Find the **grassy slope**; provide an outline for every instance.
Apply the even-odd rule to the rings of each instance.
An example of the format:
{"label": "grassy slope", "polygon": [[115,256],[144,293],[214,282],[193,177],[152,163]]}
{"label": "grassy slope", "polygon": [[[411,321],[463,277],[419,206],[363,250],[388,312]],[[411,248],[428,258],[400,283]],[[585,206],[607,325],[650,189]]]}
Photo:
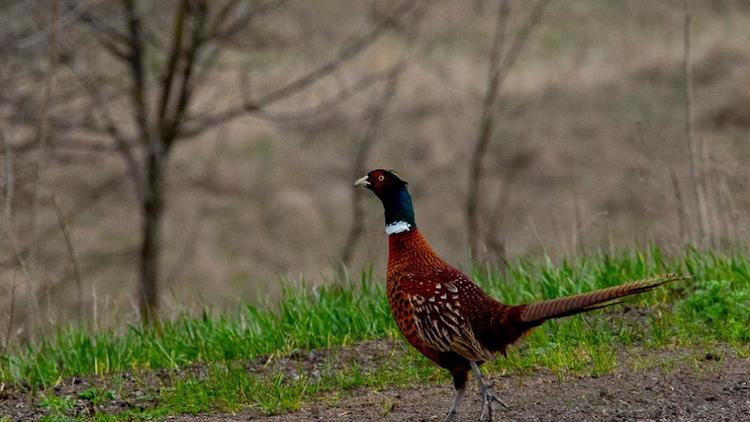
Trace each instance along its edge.
{"label": "grassy slope", "polygon": [[[100,375],[127,370],[162,368],[176,371],[175,382],[157,391],[156,407],[117,415],[99,415],[100,419],[156,416],[171,413],[235,410],[251,407],[270,413],[293,409],[311,398],[334,398],[343,389],[361,386],[374,387],[448,381],[445,374],[412,351],[394,353],[390,359],[372,368],[332,367],[317,377],[286,377],[281,373],[250,374],[241,363],[267,355],[282,356],[298,349],[335,347],[367,339],[399,338],[383,294],[383,283],[365,272],[358,280],[308,290],[303,283],[288,283],[277,307],[245,307],[229,317],[189,316],[164,324],[161,335],[132,326],[122,333],[105,332],[94,334],[73,326],[46,340],[0,357],[0,382],[41,386],[45,389],[34,400],[51,414],[63,414],[72,404],[72,398],[53,394],[50,389],[65,376]],[[684,347],[702,350],[724,347],[743,357],[750,353],[750,260],[740,256],[719,256],[691,251],[676,259],[663,259],[657,249],[644,254],[634,253],[616,257],[598,256],[555,265],[549,261],[516,263],[505,273],[489,270],[476,270],[472,276],[493,296],[507,303],[519,303],[583,292],[663,272],[690,273],[695,281],[673,285],[630,301],[628,306],[642,308],[647,312],[600,312],[545,324],[526,338],[521,348],[512,350],[508,359],[498,359],[488,365],[491,371],[523,372],[546,367],[559,374],[603,374],[615,369],[621,347],[637,346],[657,351]],[[93,389],[87,393],[91,402],[117,395],[117,391]],[[199,361],[208,369],[200,375],[176,370]]]}

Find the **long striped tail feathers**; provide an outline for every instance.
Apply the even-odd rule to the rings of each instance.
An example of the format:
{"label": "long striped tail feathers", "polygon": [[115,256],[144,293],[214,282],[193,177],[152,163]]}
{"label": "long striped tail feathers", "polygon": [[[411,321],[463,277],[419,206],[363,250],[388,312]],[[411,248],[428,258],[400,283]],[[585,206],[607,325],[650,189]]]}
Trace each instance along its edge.
{"label": "long striped tail feathers", "polygon": [[521,321],[535,325],[549,319],[565,317],[613,305],[622,302],[621,298],[650,291],[668,283],[691,279],[687,276],[669,273],[651,277],[637,281],[623,284],[586,293],[532,303],[525,306],[520,315]]}

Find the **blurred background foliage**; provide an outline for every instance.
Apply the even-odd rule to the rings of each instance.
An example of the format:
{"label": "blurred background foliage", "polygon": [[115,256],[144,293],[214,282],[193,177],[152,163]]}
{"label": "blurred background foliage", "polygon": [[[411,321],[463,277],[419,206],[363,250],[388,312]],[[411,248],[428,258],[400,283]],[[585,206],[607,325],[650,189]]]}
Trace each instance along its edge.
{"label": "blurred background foliage", "polygon": [[[545,254],[556,260],[582,254],[659,245],[667,254],[690,242],[700,248],[732,249],[744,246],[750,228],[747,160],[750,155],[750,8],[743,0],[696,1],[686,9],[683,1],[437,1],[423,2],[319,0],[315,1],[24,1],[0,4],[0,129],[3,139],[3,233],[0,237],[0,313],[21,339],[39,328],[81,319],[102,326],[139,313],[147,200],[150,155],[159,157],[163,208],[154,246],[160,250],[156,275],[163,316],[207,306],[218,310],[237,303],[257,303],[280,294],[280,277],[304,275],[310,285],[332,282],[343,264],[354,273],[372,265],[375,279],[383,278],[386,246],[380,205],[370,196],[351,188],[355,176],[373,167],[395,168],[410,183],[419,225],[440,254],[466,269],[471,262],[502,267],[507,260]],[[724,282],[716,281],[684,303],[683,313],[717,297],[735,301]],[[139,91],[133,63],[140,47],[142,77]],[[473,216],[467,219],[468,196],[477,182]],[[479,149],[485,113],[493,128]],[[145,127],[139,119],[138,91],[147,110]],[[189,97],[181,110],[183,91]]]}

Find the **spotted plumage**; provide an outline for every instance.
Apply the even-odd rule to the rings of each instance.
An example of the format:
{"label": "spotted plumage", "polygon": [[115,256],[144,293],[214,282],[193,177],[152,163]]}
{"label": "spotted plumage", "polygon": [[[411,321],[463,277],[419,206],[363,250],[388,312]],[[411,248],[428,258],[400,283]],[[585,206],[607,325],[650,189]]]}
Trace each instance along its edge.
{"label": "spotted plumage", "polygon": [[482,380],[478,365],[493,358],[496,353],[506,355],[508,346],[520,339],[525,333],[549,319],[567,316],[596,309],[616,303],[619,298],[651,290],[670,281],[678,280],[683,277],[668,274],[589,293],[524,305],[505,305],[491,298],[465,275],[442,260],[432,249],[416,226],[413,207],[406,183],[392,171],[378,169],[355,182],[355,186],[367,187],[375,193],[384,205],[388,242],[387,297],[396,323],[407,341],[428,358],[451,373],[456,393],[446,419],[452,421],[464,391],[469,371],[473,371],[484,399],[482,420],[492,420],[492,401],[502,402],[495,397],[489,385]]}

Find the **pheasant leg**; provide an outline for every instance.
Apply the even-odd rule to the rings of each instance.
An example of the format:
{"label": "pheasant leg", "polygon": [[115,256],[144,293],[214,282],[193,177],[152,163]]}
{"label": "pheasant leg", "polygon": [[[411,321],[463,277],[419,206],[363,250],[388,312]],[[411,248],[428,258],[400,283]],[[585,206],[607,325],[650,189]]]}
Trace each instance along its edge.
{"label": "pheasant leg", "polygon": [[492,390],[492,384],[485,382],[478,367],[474,361],[471,361],[471,366],[478,384],[479,391],[483,399],[483,410],[479,421],[488,422],[493,420],[493,409],[492,407],[494,401],[506,408],[510,407],[495,396]]}
{"label": "pheasant leg", "polygon": [[454,398],[450,408],[445,419],[445,422],[454,422],[456,413],[461,399],[465,390],[464,388],[459,388],[461,389],[456,389]]}

